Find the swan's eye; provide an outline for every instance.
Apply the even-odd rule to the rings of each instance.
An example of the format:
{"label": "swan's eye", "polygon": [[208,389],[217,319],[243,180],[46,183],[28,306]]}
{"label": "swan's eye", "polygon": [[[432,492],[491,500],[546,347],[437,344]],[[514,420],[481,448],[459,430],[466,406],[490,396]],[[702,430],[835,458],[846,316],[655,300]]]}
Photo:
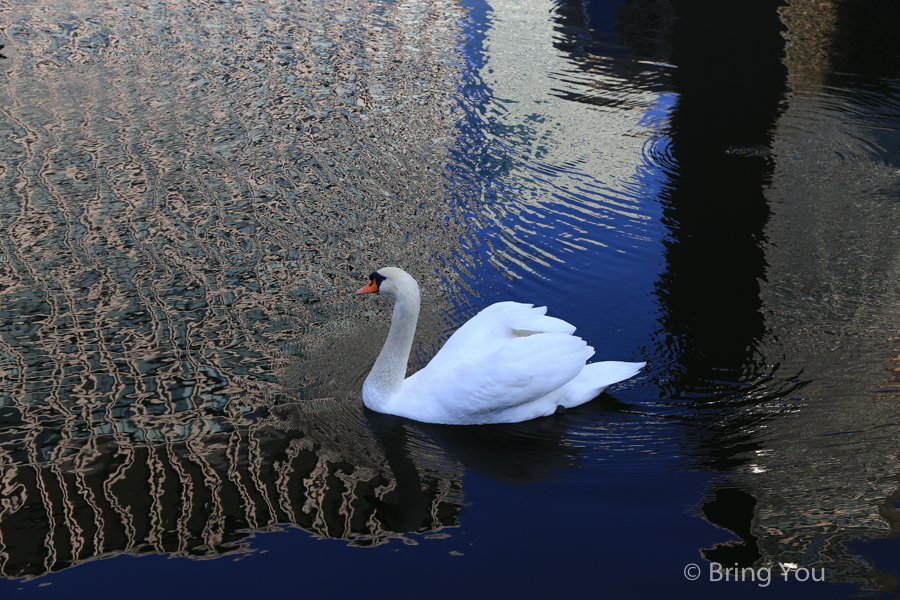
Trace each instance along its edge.
{"label": "swan's eye", "polygon": [[369,276],[370,280],[375,283],[376,288],[380,288],[381,284],[387,278],[376,271],[374,271]]}

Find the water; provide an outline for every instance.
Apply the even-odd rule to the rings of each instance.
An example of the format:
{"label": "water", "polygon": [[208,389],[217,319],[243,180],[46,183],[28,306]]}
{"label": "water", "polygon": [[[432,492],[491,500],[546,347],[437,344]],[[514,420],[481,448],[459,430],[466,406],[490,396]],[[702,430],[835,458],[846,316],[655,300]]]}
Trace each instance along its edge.
{"label": "water", "polygon": [[[254,594],[416,596],[570,596],[783,597],[897,593],[897,472],[898,248],[895,204],[900,196],[900,63],[892,38],[900,17],[889,2],[864,10],[851,1],[828,4],[632,2],[317,2],[298,5],[273,1],[197,3],[0,2],[2,85],[0,335],[0,587],[3,597],[88,597],[112,588],[136,597]],[[390,301],[353,295],[374,267],[401,265],[419,279],[425,300],[411,368],[421,368],[458,324],[494,300],[547,304],[597,349],[596,360],[647,360],[643,374],[567,415],[509,426],[431,427],[364,410],[358,391],[388,328]],[[712,563],[753,570],[755,580],[716,580]]]}

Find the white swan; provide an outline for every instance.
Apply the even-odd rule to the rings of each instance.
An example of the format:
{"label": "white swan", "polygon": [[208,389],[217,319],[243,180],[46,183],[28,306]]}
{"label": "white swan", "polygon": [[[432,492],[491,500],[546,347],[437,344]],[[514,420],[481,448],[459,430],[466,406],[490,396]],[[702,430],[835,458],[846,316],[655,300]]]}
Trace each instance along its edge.
{"label": "white swan", "polygon": [[357,290],[358,294],[378,292],[395,300],[391,326],[385,344],[363,386],[363,404],[375,411],[430,423],[457,424],[512,423],[553,414],[561,407],[572,408],[593,399],[610,385],[634,377],[646,363],[606,362],[584,364],[595,352],[583,340],[572,335],[576,328],[561,320],[545,316],[546,309],[513,302],[500,302],[487,307],[458,329],[426,367],[409,377],[405,376],[420,307],[419,289],[415,279],[399,268],[386,267],[371,273],[369,285]]}

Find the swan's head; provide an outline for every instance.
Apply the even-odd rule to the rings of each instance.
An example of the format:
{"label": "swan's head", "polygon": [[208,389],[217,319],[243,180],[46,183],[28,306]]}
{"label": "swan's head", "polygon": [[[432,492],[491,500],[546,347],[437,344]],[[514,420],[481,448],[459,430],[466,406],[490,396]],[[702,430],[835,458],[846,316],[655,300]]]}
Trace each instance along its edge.
{"label": "swan's head", "polygon": [[396,299],[401,295],[406,295],[412,293],[418,294],[418,286],[414,278],[401,269],[393,267],[384,267],[373,272],[369,277],[370,280],[368,285],[358,290],[357,294],[363,294],[376,292],[390,297]]}

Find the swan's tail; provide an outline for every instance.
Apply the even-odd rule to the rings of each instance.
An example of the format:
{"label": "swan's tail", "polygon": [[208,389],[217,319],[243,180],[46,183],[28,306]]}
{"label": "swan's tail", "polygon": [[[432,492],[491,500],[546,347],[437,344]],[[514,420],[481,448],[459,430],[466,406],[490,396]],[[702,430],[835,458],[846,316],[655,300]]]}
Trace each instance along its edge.
{"label": "swan's tail", "polygon": [[591,381],[595,385],[605,387],[631,378],[638,374],[646,365],[646,362],[630,362],[606,361],[586,365],[582,373],[586,371],[590,372]]}
{"label": "swan's tail", "polygon": [[606,361],[585,365],[580,374],[564,386],[566,390],[561,404],[567,408],[571,408],[592,400],[600,394],[609,386],[631,378],[638,374],[646,364],[645,362],[633,362]]}

